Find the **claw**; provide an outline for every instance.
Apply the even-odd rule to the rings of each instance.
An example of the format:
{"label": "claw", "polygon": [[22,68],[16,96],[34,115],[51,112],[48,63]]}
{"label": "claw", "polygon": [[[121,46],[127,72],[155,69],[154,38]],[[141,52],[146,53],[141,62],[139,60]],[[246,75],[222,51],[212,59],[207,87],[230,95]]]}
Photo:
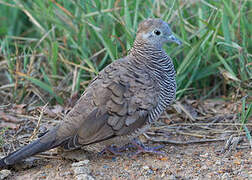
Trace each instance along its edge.
{"label": "claw", "polygon": [[108,146],[105,148],[100,152],[99,153],[100,156],[105,154],[106,153],[112,153],[114,155],[122,155],[121,151],[120,153],[120,148],[118,148],[114,146]]}
{"label": "claw", "polygon": [[149,153],[162,155],[166,155],[167,154],[161,151],[156,151],[164,147],[164,145],[163,145],[152,147],[145,146],[140,140],[136,139],[135,138],[132,142],[133,146],[134,144],[137,149],[137,151],[133,153],[132,153],[129,155],[134,157],[141,153]]}
{"label": "claw", "polygon": [[114,155],[120,155],[124,154],[121,152],[127,150],[130,148],[134,148],[136,146],[132,144],[127,144],[121,147],[117,147],[113,145],[109,146],[108,146],[105,148],[100,152],[99,151],[99,155],[104,155],[106,153],[112,153]]}
{"label": "claw", "polygon": [[108,146],[105,148],[100,152],[99,153],[100,156],[105,154],[106,153],[112,153],[114,155],[120,155],[124,154],[121,152],[127,150],[131,148],[135,148],[138,150],[135,152],[127,154],[132,157],[134,157],[141,153],[150,153],[154,154],[163,155],[165,156],[166,154],[165,152],[159,151],[157,151],[165,146],[163,145],[161,145],[153,147],[149,147],[144,145],[141,141],[136,138],[130,143],[132,144],[127,144],[121,147],[117,147],[113,145],[112,146]]}

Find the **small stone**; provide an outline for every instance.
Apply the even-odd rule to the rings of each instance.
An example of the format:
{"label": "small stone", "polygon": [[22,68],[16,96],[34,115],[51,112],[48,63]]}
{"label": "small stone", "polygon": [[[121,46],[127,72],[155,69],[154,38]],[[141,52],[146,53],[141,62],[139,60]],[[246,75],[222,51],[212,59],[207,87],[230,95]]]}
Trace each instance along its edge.
{"label": "small stone", "polygon": [[163,178],[166,174],[165,172],[162,172],[161,176],[159,177]]}
{"label": "small stone", "polygon": [[208,166],[207,165],[204,165],[200,168],[204,170],[208,169]]}
{"label": "small stone", "polygon": [[174,175],[170,175],[166,177],[168,178],[166,179],[172,180],[176,180],[178,178]]}
{"label": "small stone", "polygon": [[91,172],[90,170],[87,166],[87,165],[89,162],[89,160],[82,160],[84,161],[75,162],[77,163],[72,163],[72,169],[74,172],[74,174],[76,177],[79,176],[81,177],[79,178],[83,177],[82,178],[85,176],[81,176],[79,175],[85,175],[89,176],[87,175]]}
{"label": "small stone", "polygon": [[84,161],[75,162],[77,163],[72,163],[72,165],[70,166],[74,167],[78,167],[86,165],[89,163],[89,160],[82,160]]}
{"label": "small stone", "polygon": [[148,169],[147,172],[148,175],[153,174],[155,172],[151,169]]}
{"label": "small stone", "polygon": [[1,170],[0,173],[0,180],[2,180],[9,176],[11,173],[11,171],[9,170]]}
{"label": "small stone", "polygon": [[108,165],[104,165],[104,166],[102,167],[106,169],[110,167]]}
{"label": "small stone", "polygon": [[63,172],[58,175],[62,176],[67,176],[72,174],[72,172],[68,171],[64,172]]}
{"label": "small stone", "polygon": [[215,164],[216,165],[222,165],[223,163],[219,160],[217,160]]}
{"label": "small stone", "polygon": [[250,179],[249,176],[248,172],[245,171],[241,171],[240,175],[245,179]]}
{"label": "small stone", "polygon": [[44,172],[42,172],[39,174],[39,178],[45,179],[47,176],[48,175]]}
{"label": "small stone", "polygon": [[228,173],[224,173],[221,178],[223,180],[231,180],[231,179]]}
{"label": "small stone", "polygon": [[91,172],[89,168],[85,167],[74,167],[73,170],[75,175],[85,174],[89,174]]}
{"label": "small stone", "polygon": [[163,161],[168,161],[168,157],[161,157],[160,160]]}
{"label": "small stone", "polygon": [[206,154],[201,154],[200,157],[205,157],[206,159],[209,155],[209,153],[204,153]]}
{"label": "small stone", "polygon": [[144,170],[148,170],[150,168],[148,166],[144,166],[142,167]]}
{"label": "small stone", "polygon": [[95,179],[91,176],[87,174],[81,174],[75,177],[77,178],[75,179],[80,180],[93,180]]}

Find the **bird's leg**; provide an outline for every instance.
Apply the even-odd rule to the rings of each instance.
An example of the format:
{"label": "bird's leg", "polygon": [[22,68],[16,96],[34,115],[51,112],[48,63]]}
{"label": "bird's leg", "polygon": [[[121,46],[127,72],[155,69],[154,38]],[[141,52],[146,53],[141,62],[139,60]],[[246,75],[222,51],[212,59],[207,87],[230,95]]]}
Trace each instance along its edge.
{"label": "bird's leg", "polygon": [[99,155],[102,155],[106,153],[107,152],[109,152],[115,155],[122,155],[122,151],[127,150],[129,148],[135,147],[135,145],[131,144],[127,144],[121,147],[117,147],[114,145],[108,146],[105,148],[100,152],[99,151]]}
{"label": "bird's leg", "polygon": [[139,139],[135,138],[131,143],[137,148],[137,151],[132,154],[132,153],[129,155],[134,156],[135,156],[141,153],[149,153],[162,155],[166,155],[165,153],[161,151],[156,151],[164,147],[164,145],[163,145],[152,147],[145,146]]}
{"label": "bird's leg", "polygon": [[130,153],[128,154],[131,156],[135,156],[141,153],[149,153],[162,155],[166,155],[163,151],[157,151],[165,146],[163,145],[161,145],[153,147],[149,147],[144,145],[139,139],[135,138],[135,140],[134,138],[130,144],[127,144],[121,147],[117,147],[114,145],[108,146],[105,148],[100,152],[99,151],[99,155],[102,155],[106,153],[112,153],[114,155],[120,155],[124,154],[121,152],[127,150],[130,148],[136,148],[137,150],[136,152]]}
{"label": "bird's leg", "polygon": [[119,151],[119,147],[118,149],[117,147],[112,145],[113,146],[108,146],[104,148],[100,153],[99,151],[99,155],[104,155],[106,153],[111,153],[115,155],[119,155],[123,154]]}

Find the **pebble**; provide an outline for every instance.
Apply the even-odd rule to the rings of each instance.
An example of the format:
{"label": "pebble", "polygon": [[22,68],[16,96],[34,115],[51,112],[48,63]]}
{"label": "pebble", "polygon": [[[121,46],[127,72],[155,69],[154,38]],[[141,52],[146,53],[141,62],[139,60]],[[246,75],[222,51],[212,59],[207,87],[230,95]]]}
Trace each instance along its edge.
{"label": "pebble", "polygon": [[209,155],[209,153],[204,153],[206,154],[201,154],[200,157],[205,157],[206,159]]}
{"label": "pebble", "polygon": [[153,170],[149,169],[147,172],[148,176],[149,175],[154,173]]}
{"label": "pebble", "polygon": [[84,161],[75,162],[77,163],[72,163],[71,167],[72,166],[73,167],[77,167],[87,165],[89,162],[89,160],[82,160]]}
{"label": "pebble", "polygon": [[231,179],[228,173],[224,173],[221,178],[223,180],[231,180]]}
{"label": "pebble", "polygon": [[104,165],[104,166],[102,167],[106,169],[110,167],[108,165]]}
{"label": "pebble", "polygon": [[81,174],[75,177],[77,178],[75,179],[80,180],[95,180],[93,177],[87,174]]}
{"label": "pebble", "polygon": [[84,161],[75,162],[77,163],[72,163],[72,169],[77,180],[93,180],[94,178],[88,174],[92,173],[91,172],[91,170],[87,166],[89,162],[89,160],[82,160]]}
{"label": "pebble", "polygon": [[0,173],[0,180],[2,180],[9,176],[11,173],[11,171],[9,170],[1,170]]}
{"label": "pebble", "polygon": [[209,169],[208,168],[208,166],[206,165],[204,165],[200,168],[203,170]]}
{"label": "pebble", "polygon": [[68,171],[64,172],[63,172],[58,175],[62,176],[67,176],[72,174],[72,172]]}
{"label": "pebble", "polygon": [[176,180],[178,178],[174,175],[169,175],[167,178],[167,179],[172,180]]}
{"label": "pebble", "polygon": [[148,166],[144,166],[142,167],[144,170],[148,170],[150,168]]}
{"label": "pebble", "polygon": [[246,179],[250,179],[249,176],[248,172],[244,171],[241,171],[241,176]]}
{"label": "pebble", "polygon": [[41,172],[38,176],[38,179],[46,179],[47,175],[45,172]]}
{"label": "pebble", "polygon": [[112,161],[115,162],[117,159],[117,157],[112,157]]}
{"label": "pebble", "polygon": [[166,174],[165,172],[162,172],[161,176],[159,177],[163,178]]}
{"label": "pebble", "polygon": [[219,160],[217,160],[215,164],[216,165],[222,165],[223,163]]}
{"label": "pebble", "polygon": [[89,174],[91,172],[89,168],[85,167],[74,167],[73,170],[75,175],[85,174]]}

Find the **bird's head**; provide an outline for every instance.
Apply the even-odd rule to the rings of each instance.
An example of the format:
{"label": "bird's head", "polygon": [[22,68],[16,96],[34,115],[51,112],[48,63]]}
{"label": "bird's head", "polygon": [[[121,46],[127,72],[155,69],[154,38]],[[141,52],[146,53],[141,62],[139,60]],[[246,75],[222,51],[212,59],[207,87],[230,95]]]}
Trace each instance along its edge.
{"label": "bird's head", "polygon": [[168,24],[162,20],[160,19],[154,18],[150,18],[143,21],[139,24],[137,33],[136,38],[137,41],[149,44],[159,48],[162,48],[163,44],[169,42],[174,42],[180,45],[181,43],[181,41],[179,39],[174,36]]}

